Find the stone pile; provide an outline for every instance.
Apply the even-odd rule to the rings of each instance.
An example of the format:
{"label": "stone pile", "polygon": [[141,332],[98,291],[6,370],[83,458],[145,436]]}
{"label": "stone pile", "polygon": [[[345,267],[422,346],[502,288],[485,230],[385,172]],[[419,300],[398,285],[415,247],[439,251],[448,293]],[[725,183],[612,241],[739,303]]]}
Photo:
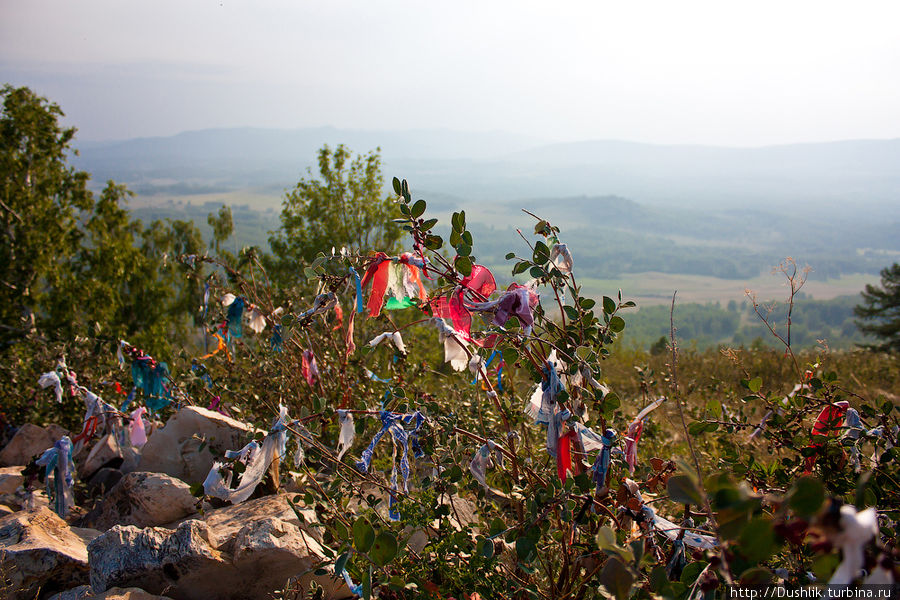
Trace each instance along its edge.
{"label": "stone pile", "polygon": [[23,425],[0,451],[0,598],[53,600],[122,599],[134,600],[269,599],[291,579],[306,587],[315,580],[329,599],[353,598],[343,579],[313,573],[328,561],[318,529],[306,526],[316,521],[316,512],[301,507],[302,524],[283,493],[264,496],[222,509],[200,504],[191,487],[203,482],[217,455],[243,446],[256,431],[244,424],[203,408],[185,407],[172,416],[163,428],[155,430],[141,450],[119,443],[114,435],[101,436],[75,458],[78,475],[90,497],[76,499],[77,507],[64,520],[50,510],[42,485],[22,475],[28,464],[67,432],[56,426]]}

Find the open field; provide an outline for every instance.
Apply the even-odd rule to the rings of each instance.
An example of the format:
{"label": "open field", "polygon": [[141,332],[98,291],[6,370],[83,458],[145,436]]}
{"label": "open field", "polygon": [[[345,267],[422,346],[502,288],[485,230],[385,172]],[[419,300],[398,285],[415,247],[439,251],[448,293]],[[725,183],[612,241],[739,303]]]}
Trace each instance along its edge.
{"label": "open field", "polygon": [[[682,303],[693,302],[701,303],[714,302],[726,303],[733,299],[739,303],[747,298],[744,290],[749,289],[762,301],[782,301],[788,298],[789,288],[783,276],[768,274],[744,281],[730,280],[698,275],[647,272],[626,274],[614,279],[579,278],[579,282],[583,285],[587,295],[599,297],[603,295],[612,296],[621,288],[623,297],[635,301],[639,307],[671,303],[673,292],[677,291],[677,301]],[[878,277],[870,274],[851,274],[823,281],[812,279],[805,284],[802,291],[814,299],[825,300],[841,296],[859,294],[866,283],[878,283]]]}

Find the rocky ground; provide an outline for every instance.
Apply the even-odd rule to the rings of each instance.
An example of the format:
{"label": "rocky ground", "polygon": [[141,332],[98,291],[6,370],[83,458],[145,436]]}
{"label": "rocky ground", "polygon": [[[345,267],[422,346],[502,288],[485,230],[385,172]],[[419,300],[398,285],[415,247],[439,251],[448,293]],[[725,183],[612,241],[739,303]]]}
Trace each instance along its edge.
{"label": "rocky ground", "polygon": [[320,529],[308,525],[317,521],[314,509],[301,508],[302,524],[283,490],[217,509],[193,495],[191,488],[204,480],[217,454],[242,447],[253,431],[245,424],[209,410],[186,406],[153,432],[142,449],[120,445],[112,434],[97,437],[75,454],[79,490],[78,505],[63,519],[51,510],[43,484],[30,480],[25,466],[67,432],[55,426],[22,425],[0,450],[0,598],[78,600],[89,598],[145,600],[164,598],[191,600],[272,598],[290,579],[306,589],[314,579],[324,589],[326,598],[336,599],[353,597],[343,580],[313,573],[324,559]]}

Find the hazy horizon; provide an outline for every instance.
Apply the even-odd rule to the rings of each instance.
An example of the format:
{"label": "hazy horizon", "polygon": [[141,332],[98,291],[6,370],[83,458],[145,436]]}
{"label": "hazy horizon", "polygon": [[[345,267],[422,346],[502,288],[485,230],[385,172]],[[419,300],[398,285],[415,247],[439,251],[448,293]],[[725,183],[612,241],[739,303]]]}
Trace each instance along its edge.
{"label": "hazy horizon", "polygon": [[29,86],[60,105],[82,141],[123,140],[214,128],[301,129],[319,127],[373,131],[447,130],[457,132],[506,132],[550,143],[590,140],[616,140],[663,145],[746,147],[900,137],[900,38],[895,32],[900,6],[887,1],[853,5],[817,2],[757,3],[748,7],[712,2],[617,4],[581,2],[552,7],[530,2],[460,3],[450,8],[401,0],[318,4],[287,2],[141,2],[40,0],[24,3],[0,0],[0,82]]}

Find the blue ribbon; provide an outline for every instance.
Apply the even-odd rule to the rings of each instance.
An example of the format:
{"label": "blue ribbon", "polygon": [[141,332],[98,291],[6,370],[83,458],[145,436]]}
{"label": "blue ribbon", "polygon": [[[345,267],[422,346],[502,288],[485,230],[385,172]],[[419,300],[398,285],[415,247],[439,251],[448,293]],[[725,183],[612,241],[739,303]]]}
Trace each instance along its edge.
{"label": "blue ribbon", "polygon": [[228,307],[226,319],[229,334],[233,337],[238,338],[242,337],[242,320],[245,304],[243,297],[237,297]]}
{"label": "blue ribbon", "polygon": [[[132,375],[135,388],[140,388],[143,392],[147,406],[154,412],[161,409],[170,403],[171,399],[169,390],[165,387],[164,382],[169,376],[168,368],[166,363],[158,362],[155,366],[151,366],[151,360],[148,356],[134,359],[132,365]],[[130,404],[132,398],[128,399],[125,408]]]}
{"label": "blue ribbon", "polygon": [[356,297],[357,313],[363,313],[364,309],[363,294],[361,284],[361,279],[354,267],[350,266],[349,269],[349,273],[354,277],[356,290]]}
{"label": "blue ribbon", "polygon": [[[420,459],[424,454],[418,442],[418,433],[426,418],[419,411],[405,415],[382,410],[380,416],[382,427],[375,435],[369,445],[363,452],[360,460],[355,463],[356,468],[363,473],[367,473],[370,467],[375,446],[385,434],[389,432],[395,441],[401,444],[402,450],[400,465],[400,472],[403,478],[404,491],[408,491],[409,469],[408,453],[410,441],[412,441],[414,456]],[[393,508],[397,501],[396,496],[398,485],[395,457],[391,456],[394,464],[391,474],[391,492],[389,500],[389,517],[395,521],[400,519],[400,513]],[[404,423],[408,424],[415,421],[415,428],[411,433],[402,427]]]}
{"label": "blue ribbon", "polygon": [[133,400],[136,393],[137,387],[132,387],[123,404],[119,412],[126,412]]}
{"label": "blue ribbon", "polygon": [[[495,349],[490,355],[488,359],[484,364],[483,367],[485,371],[489,367],[496,356],[500,354],[498,350]],[[476,384],[480,375],[480,371],[475,373],[475,377],[472,382],[472,385]]]}
{"label": "blue ribbon", "polygon": [[600,440],[603,445],[592,467],[592,478],[598,492],[605,484],[606,476],[610,466],[612,447],[615,442],[616,436],[616,432],[611,429],[606,429]]}
{"label": "blue ribbon", "polygon": [[203,319],[205,320],[208,310],[208,302],[209,298],[210,284],[208,280],[205,283],[203,298]]}
{"label": "blue ribbon", "polygon": [[[66,499],[74,484],[73,474],[74,470],[74,465],[72,457],[72,444],[68,436],[64,436],[41,455],[36,464],[45,467],[45,478],[48,496],[53,498],[56,513],[61,517],[65,517],[67,510]],[[53,482],[51,486],[51,475]]]}
{"label": "blue ribbon", "polygon": [[272,350],[279,353],[283,351],[282,324],[273,324],[273,330],[270,342]]}

